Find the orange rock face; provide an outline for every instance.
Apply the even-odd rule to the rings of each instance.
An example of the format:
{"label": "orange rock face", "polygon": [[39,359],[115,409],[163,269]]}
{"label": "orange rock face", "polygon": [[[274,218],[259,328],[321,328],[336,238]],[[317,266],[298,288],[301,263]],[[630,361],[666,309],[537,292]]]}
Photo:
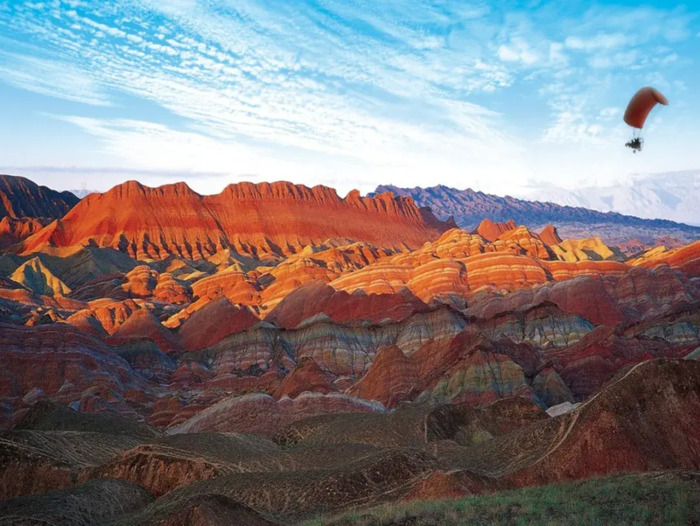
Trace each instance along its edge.
{"label": "orange rock face", "polygon": [[165,327],[155,318],[153,314],[146,309],[139,309],[132,314],[107,341],[112,344],[117,345],[142,338],[150,339],[164,352],[172,352],[181,348],[181,342],[170,330]]}
{"label": "orange rock face", "polygon": [[396,321],[401,321],[415,312],[427,309],[427,305],[406,290],[398,293],[374,294],[368,294],[360,289],[352,294],[342,291],[337,291],[332,287],[319,282],[312,282],[295,290],[288,295],[264,318],[283,328],[293,328],[303,321],[322,313],[326,315],[332,320],[338,322],[343,322],[355,320],[368,320],[374,322],[390,319]]}
{"label": "orange rock face", "polygon": [[649,255],[644,255],[632,261],[632,265],[637,265],[645,267],[653,267],[665,264],[678,269],[690,275],[696,275],[700,274],[700,241],[699,241],[686,246],[671,250],[650,251]]}
{"label": "orange rock face", "polygon": [[487,218],[480,223],[475,232],[477,233],[485,239],[489,241],[494,241],[499,238],[500,235],[508,231],[516,228],[515,223],[511,220],[505,223],[495,223]]}
{"label": "orange rock face", "polygon": [[548,225],[540,232],[539,236],[542,241],[548,245],[556,245],[562,242],[562,240],[558,233],[556,227],[552,225]]}
{"label": "orange rock face", "polygon": [[41,230],[46,225],[47,221],[36,218],[13,218],[9,216],[4,216],[0,221],[0,250],[6,249]]}
{"label": "orange rock face", "polygon": [[328,377],[320,368],[312,358],[304,357],[300,361],[296,368],[291,371],[284,379],[279,388],[274,395],[277,399],[285,396],[295,398],[304,392],[317,392],[326,394],[333,390]]}
{"label": "orange rock face", "polygon": [[421,383],[418,376],[419,368],[415,361],[408,357],[396,346],[391,346],[380,349],[369,372],[357,383],[348,390],[348,394],[366,399],[379,401],[388,408],[395,406],[399,401],[412,399],[418,395]]}
{"label": "orange rock face", "polygon": [[190,259],[200,259],[226,248],[234,248],[238,253],[259,257],[294,253],[309,245],[320,244],[328,239],[345,239],[368,242],[383,247],[416,247],[447,229],[448,225],[440,222],[430,213],[417,207],[410,198],[398,198],[388,193],[365,199],[353,191],[343,200],[332,189],[320,186],[312,188],[282,182],[257,184],[243,183],[228,186],[220,195],[200,196],[182,182],[151,189],[131,180],[105,193],[89,195],[63,218],[51,224],[23,243],[21,251],[27,254],[46,246],[67,247],[91,243],[116,248],[138,258],[147,257],[161,259],[174,254]]}
{"label": "orange rock face", "polygon": [[5,249],[21,241],[37,232],[52,220],[60,218],[70,210],[79,200],[76,196],[68,192],[57,192],[46,187],[40,186],[25,178],[0,174],[0,250]]}
{"label": "orange rock face", "polygon": [[225,296],[208,303],[189,317],[180,328],[178,333],[186,350],[196,350],[205,348],[219,342],[227,336],[249,328],[260,320],[245,307],[235,307]]}

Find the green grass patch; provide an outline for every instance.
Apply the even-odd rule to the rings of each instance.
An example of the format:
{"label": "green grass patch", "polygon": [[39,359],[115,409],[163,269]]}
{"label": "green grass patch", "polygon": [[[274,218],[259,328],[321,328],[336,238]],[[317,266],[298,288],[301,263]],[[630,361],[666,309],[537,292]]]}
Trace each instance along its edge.
{"label": "green grass patch", "polygon": [[333,525],[339,526],[429,526],[484,525],[587,525],[700,525],[700,473],[687,471],[621,475],[597,479],[512,490],[489,495],[468,496],[460,499],[389,504],[334,517],[319,517],[305,523],[305,526]]}

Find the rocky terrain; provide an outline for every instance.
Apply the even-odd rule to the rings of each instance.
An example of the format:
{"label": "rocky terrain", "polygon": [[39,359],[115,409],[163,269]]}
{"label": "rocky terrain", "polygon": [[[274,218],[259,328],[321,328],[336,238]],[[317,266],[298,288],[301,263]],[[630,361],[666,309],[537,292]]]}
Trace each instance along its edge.
{"label": "rocky terrain", "polygon": [[22,242],[20,253],[30,253],[42,248],[94,245],[119,249],[136,258],[163,259],[172,254],[195,261],[210,256],[222,250],[232,249],[241,255],[259,258],[297,253],[303,247],[328,241],[335,244],[347,239],[395,247],[415,247],[433,234],[449,229],[429,212],[418,208],[410,198],[397,197],[389,193],[372,198],[361,197],[359,192],[352,192],[342,200],[332,188],[319,186],[310,188],[289,183],[231,184],[218,195],[200,196],[183,182],[151,189],[135,181],[129,181],[103,194],[90,194],[64,216]]}
{"label": "rocky terrain", "polygon": [[[0,267],[0,524],[59,522],[69,524],[289,524],[382,504],[463,496],[614,474],[700,470],[700,241],[627,251],[596,236],[573,238],[557,227],[483,218],[466,231],[438,218],[410,198],[384,194],[366,199],[353,192],[342,200],[332,189],[279,183],[231,185],[218,196],[200,196],[181,183],[152,189],[131,181],[102,194],[92,194],[39,230],[2,248]],[[45,215],[57,198],[44,188],[31,209],[15,198],[12,210]]]}
{"label": "rocky terrain", "polygon": [[[600,237],[610,244],[627,244],[634,239],[648,245],[676,243],[684,244],[697,239],[700,234],[700,227],[661,219],[648,219],[607,211],[599,211],[593,202],[587,209],[582,206],[583,200],[570,199],[564,194],[552,194],[562,205],[546,201],[529,201],[508,196],[502,197],[468,189],[460,190],[440,185],[428,188],[401,188],[390,185],[381,185],[375,190],[376,194],[391,192],[397,195],[412,197],[418,205],[429,207],[438,218],[453,218],[459,227],[472,230],[485,218],[498,222],[514,221],[538,229],[550,224],[556,224],[563,237],[574,238]],[[643,217],[647,217],[650,212],[659,206],[653,199],[641,202],[647,211]],[[664,196],[668,194],[660,191],[660,195]]]}
{"label": "rocky terrain", "polygon": [[80,199],[69,192],[58,192],[44,186],[40,186],[25,178],[0,174],[0,251],[30,236],[52,221],[64,216]]}

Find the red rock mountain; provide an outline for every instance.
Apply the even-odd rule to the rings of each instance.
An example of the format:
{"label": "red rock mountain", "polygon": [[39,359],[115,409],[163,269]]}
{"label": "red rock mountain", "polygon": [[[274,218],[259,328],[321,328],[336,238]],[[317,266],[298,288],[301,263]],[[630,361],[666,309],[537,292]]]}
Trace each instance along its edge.
{"label": "red rock mountain", "polygon": [[516,228],[514,221],[510,220],[506,222],[495,223],[486,217],[479,225],[475,231],[485,239],[489,241],[494,241],[500,237],[504,233]]}
{"label": "red rock mountain", "polygon": [[59,218],[68,212],[80,200],[70,192],[58,192],[44,186],[40,186],[26,178],[0,174],[0,249],[4,249],[35,233],[52,220]]}
{"label": "red rock mountain", "polygon": [[228,185],[221,194],[204,196],[197,194],[183,182],[151,189],[132,180],[103,193],[89,195],[64,217],[52,223],[23,243],[20,251],[25,254],[48,246],[67,247],[93,244],[116,248],[136,257],[161,259],[173,254],[193,259],[199,259],[225,248],[233,248],[239,253],[258,257],[295,253],[305,246],[330,240],[363,241],[386,247],[408,247],[415,248],[455,225],[437,220],[428,210],[419,208],[410,197],[396,197],[389,193],[370,198],[361,197],[357,190],[341,199],[333,189],[321,186],[310,188],[285,182],[253,184],[243,183]]}
{"label": "red rock mountain", "polygon": [[557,230],[555,226],[551,225],[547,225],[539,234],[541,240],[545,243],[549,245],[557,245],[563,241],[559,235]]}
{"label": "red rock mountain", "polygon": [[8,216],[12,218],[20,218],[27,217],[56,219],[62,216],[78,203],[79,199],[68,191],[60,192],[51,189],[44,186],[40,186],[28,179],[21,177],[0,174],[0,216]]}

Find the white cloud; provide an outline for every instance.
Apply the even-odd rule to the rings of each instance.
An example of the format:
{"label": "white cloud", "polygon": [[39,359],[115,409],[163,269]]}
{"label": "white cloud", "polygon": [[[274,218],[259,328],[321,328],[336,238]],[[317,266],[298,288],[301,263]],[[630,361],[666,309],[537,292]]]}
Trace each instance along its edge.
{"label": "white cloud", "polygon": [[598,116],[599,119],[604,120],[608,120],[620,114],[621,112],[620,108],[616,107],[606,107],[601,110]]}
{"label": "white cloud", "polygon": [[527,65],[532,65],[538,61],[538,57],[536,53],[534,53],[526,43],[522,41],[514,41],[511,46],[501,45],[498,50],[498,55],[501,60],[508,62],[521,62]]}
{"label": "white cloud", "polygon": [[109,101],[101,86],[90,77],[89,73],[71,63],[54,60],[49,60],[23,54],[7,52],[0,50],[0,77],[5,82],[25,90],[63,99],[93,105],[110,105]]}
{"label": "white cloud", "polygon": [[[381,34],[377,36],[337,35],[349,29],[329,16],[322,21],[333,26],[330,30],[319,27],[315,21],[300,16],[290,21],[282,9],[279,14],[246,2],[236,7],[246,23],[233,16],[215,16],[191,1],[176,4],[148,3],[146,7],[166,11],[168,15],[157,28],[157,35],[169,34],[169,38],[146,37],[141,28],[151,16],[135,3],[126,12],[132,25],[110,26],[98,8],[88,13],[71,11],[68,18],[85,29],[77,35],[68,35],[46,21],[30,17],[16,21],[19,26],[58,47],[77,64],[90,65],[90,85],[145,98],[186,119],[178,131],[169,127],[165,141],[163,127],[123,120],[100,124],[97,120],[66,119],[104,141],[108,152],[150,168],[156,164],[187,169],[201,162],[218,170],[233,158],[253,172],[266,157],[303,158],[309,165],[316,160],[328,166],[330,156],[355,164],[404,165],[396,160],[441,152],[450,144],[473,150],[470,159],[486,158],[493,149],[518,149],[510,138],[497,131],[500,115],[460,100],[466,92],[495,90],[510,83],[510,77],[500,65],[446,51],[444,40],[424,33],[412,25],[427,13],[409,9],[401,15],[406,24],[390,24],[380,9],[346,12],[347,17],[361,16]],[[332,56],[317,47],[319,37],[337,48]],[[532,63],[532,53],[521,43],[520,61]],[[428,15],[440,24],[442,15],[437,10]],[[384,43],[385,34],[403,44]],[[45,73],[48,83],[57,76]],[[336,5],[338,11],[350,9],[343,5]]]}
{"label": "white cloud", "polygon": [[[155,183],[162,180],[155,172],[162,171],[168,174],[222,174],[194,177],[190,183],[194,189],[206,193],[218,192],[227,182],[254,178],[264,180],[284,179],[309,185],[322,184],[336,187],[342,193],[357,187],[365,192],[372,190],[380,181],[414,185],[425,184],[427,174],[439,174],[441,181],[456,186],[465,186],[465,176],[469,174],[469,181],[480,180],[483,187],[495,190],[500,184],[507,183],[516,188],[523,179],[523,171],[518,165],[518,159],[524,151],[511,145],[506,137],[496,138],[496,142],[471,142],[456,136],[442,135],[430,141],[421,136],[406,136],[405,141],[415,141],[413,150],[402,144],[387,146],[386,154],[367,159],[365,153],[356,157],[331,155],[319,162],[304,151],[270,151],[265,148],[254,148],[192,132],[182,132],[148,122],[127,120],[104,120],[81,117],[53,116],[75,125],[100,138],[104,146],[103,153],[109,157],[117,155],[123,160],[124,173],[136,173]],[[453,109],[459,118],[469,119],[471,108],[456,105]],[[476,126],[475,132],[482,131]]]}
{"label": "white cloud", "polygon": [[629,42],[628,38],[623,34],[618,33],[616,34],[599,34],[592,37],[582,38],[583,37],[574,36],[566,38],[564,43],[567,48],[576,50],[589,51],[603,49],[611,49],[623,46]]}

